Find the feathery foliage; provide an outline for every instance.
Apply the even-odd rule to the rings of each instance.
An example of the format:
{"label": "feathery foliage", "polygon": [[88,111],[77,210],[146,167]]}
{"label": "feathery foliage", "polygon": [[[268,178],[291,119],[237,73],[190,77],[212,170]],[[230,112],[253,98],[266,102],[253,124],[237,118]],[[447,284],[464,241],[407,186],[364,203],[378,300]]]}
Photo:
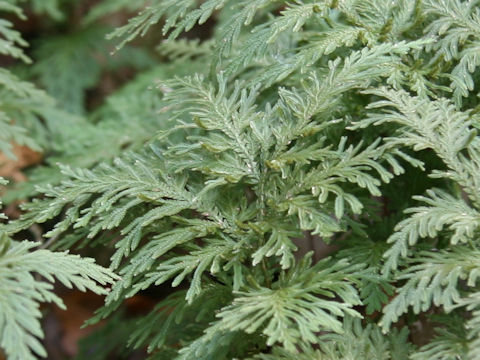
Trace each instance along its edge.
{"label": "feathery foliage", "polygon": [[[111,336],[116,339],[96,357],[125,356],[137,349],[147,349],[149,359],[426,359],[480,359],[479,235],[480,219],[480,146],[478,110],[480,3],[475,0],[360,0],[219,0],[143,1],[107,0],[93,6],[73,32],[33,42],[33,67],[24,73],[46,90],[48,95],[6,69],[0,70],[0,81],[7,95],[0,97],[0,149],[9,151],[8,141],[43,146],[46,164],[29,170],[30,182],[8,189],[5,200],[30,199],[21,205],[22,215],[1,224],[5,239],[3,259],[14,258],[8,279],[27,291],[28,316],[16,318],[0,307],[0,345],[12,359],[46,355],[40,344],[38,301],[61,303],[50,287],[54,275],[65,284],[105,294],[104,285],[112,284],[104,305],[88,323],[107,323],[83,344],[94,349]],[[88,92],[122,66],[142,72],[92,111]],[[28,62],[21,36],[8,21],[0,23],[0,53]],[[154,293],[157,306],[133,320],[124,314],[127,299]],[[66,250],[94,248],[100,258],[109,258],[110,271],[93,264],[91,260],[50,250]],[[35,12],[48,14],[60,24],[67,15],[59,2],[30,3]],[[41,227],[47,249],[28,251],[39,244],[14,240],[33,227]],[[104,38],[108,28],[97,21],[130,11],[139,12]],[[0,295],[6,304],[20,305],[14,291],[0,282]],[[0,8],[24,16],[13,1],[0,1]],[[416,340],[414,331],[435,327],[435,333]],[[85,347],[78,357],[89,356]],[[191,39],[202,30],[202,39]],[[13,339],[13,331],[23,332]]]}

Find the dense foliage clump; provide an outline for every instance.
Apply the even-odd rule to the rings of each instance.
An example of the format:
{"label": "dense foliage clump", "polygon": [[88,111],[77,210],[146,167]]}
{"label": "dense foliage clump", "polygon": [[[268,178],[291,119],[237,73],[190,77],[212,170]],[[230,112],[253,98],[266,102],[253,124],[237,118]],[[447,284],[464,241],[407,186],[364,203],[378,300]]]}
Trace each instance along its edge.
{"label": "dense foliage clump", "polygon": [[[41,342],[39,302],[63,303],[50,285],[56,277],[62,284],[108,294],[90,325],[106,318],[106,325],[84,343],[94,350],[103,342],[119,356],[146,347],[150,359],[329,359],[402,359],[427,360],[480,359],[480,244],[476,243],[480,225],[480,102],[476,85],[480,77],[480,1],[474,0],[244,0],[104,0],[89,8],[72,32],[35,41],[32,51],[23,50],[27,44],[10,19],[25,16],[21,7],[49,16],[53,24],[69,23],[68,7],[85,0],[0,1],[0,10],[11,15],[0,21],[0,53],[34,65],[0,68],[0,150],[12,157],[12,143],[43,150],[44,162],[28,170],[28,182],[6,186],[5,202],[23,199],[21,217],[0,224],[0,346],[10,360],[47,356]],[[88,89],[125,66],[139,74],[106,98],[102,105],[88,103]],[[134,320],[123,315],[125,300],[143,291],[157,294],[159,304],[149,313]],[[110,29],[101,18],[138,11],[120,27]],[[99,259],[110,258],[105,269],[87,258],[66,253],[87,248]],[[20,241],[33,227],[42,229],[41,242]],[[167,297],[157,289],[174,288]],[[305,254],[305,243],[314,251]]]}

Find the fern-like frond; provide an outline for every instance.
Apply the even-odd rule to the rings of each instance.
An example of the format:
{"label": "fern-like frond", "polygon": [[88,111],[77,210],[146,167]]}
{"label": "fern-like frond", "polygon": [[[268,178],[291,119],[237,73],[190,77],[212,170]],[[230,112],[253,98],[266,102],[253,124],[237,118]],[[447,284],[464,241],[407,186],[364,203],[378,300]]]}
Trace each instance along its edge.
{"label": "fern-like frond", "polygon": [[378,125],[386,123],[396,123],[403,126],[399,131],[403,137],[394,138],[394,142],[411,146],[414,150],[433,149],[446,165],[458,174],[455,180],[462,181],[461,175],[465,176],[459,157],[459,152],[467,147],[476,135],[476,131],[471,126],[471,120],[468,113],[457,111],[453,105],[445,99],[435,101],[411,96],[404,91],[397,91],[382,87],[366,91],[366,93],[376,95],[386,99],[370,104],[368,108],[394,108],[395,110],[388,110],[380,114],[370,114],[367,119],[357,122],[351,129],[362,128],[371,125]]}
{"label": "fern-like frond", "polygon": [[[188,111],[198,127],[207,130],[211,135],[215,130],[216,134],[210,136],[192,136],[191,150],[203,148],[218,157],[221,152],[225,158],[216,160],[216,165],[209,159],[191,154],[192,159],[187,163],[189,167],[201,170],[206,169],[209,174],[220,176],[224,174],[230,174],[223,179],[230,182],[238,182],[242,176],[250,178],[252,182],[259,182],[259,166],[256,159],[259,147],[253,140],[249,125],[255,122],[260,115],[255,111],[256,105],[257,88],[242,89],[242,84],[237,82],[229,97],[227,90],[227,81],[220,74],[218,80],[219,86],[218,90],[210,86],[206,86],[203,78],[199,76],[167,82],[162,85],[174,88],[174,98],[167,95],[166,99],[174,106],[181,105],[181,112]],[[185,153],[184,145],[178,147],[172,146],[169,152],[180,152]],[[239,159],[229,156],[227,152],[233,152]],[[182,169],[182,165],[178,163],[177,168]],[[238,163],[240,159],[243,163]]]}
{"label": "fern-like frond", "polygon": [[[92,259],[84,258],[66,253],[57,253],[46,250],[29,251],[39,244],[25,241],[23,242],[12,242],[8,249],[0,255],[0,347],[4,349],[9,359],[16,360],[24,360],[35,359],[36,355],[44,357],[47,355],[43,346],[39,340],[44,336],[39,321],[41,314],[39,308],[41,302],[52,302],[64,309],[63,301],[53,292],[52,282],[56,279],[68,288],[76,287],[82,291],[90,290],[98,294],[106,294],[107,291],[104,286],[112,284],[117,277],[111,271],[96,265]],[[41,281],[35,274],[45,279]]]}
{"label": "fern-like frond", "polygon": [[201,58],[206,58],[206,60],[211,57],[214,46],[214,42],[212,40],[202,41],[202,42],[198,39],[191,40],[182,38],[177,40],[165,40],[159,45],[157,49],[160,54],[178,62],[191,60]]}
{"label": "fern-like frond", "polygon": [[474,360],[480,359],[480,296],[480,292],[476,291],[478,292],[471,293],[468,297],[463,299],[460,304],[466,306],[467,310],[471,311],[471,317],[466,324],[466,328],[468,332],[467,337],[469,341],[468,346],[468,358]]}
{"label": "fern-like frond", "polygon": [[431,46],[437,51],[437,56],[442,56],[445,61],[459,60],[451,72],[451,86],[454,91],[454,99],[459,106],[462,102],[462,97],[467,97],[474,87],[472,75],[479,63],[478,57],[476,51],[480,45],[480,39],[478,35],[478,30],[480,27],[480,12],[477,1],[464,2],[459,0],[440,1],[428,0],[423,5],[427,14],[433,14],[437,17],[430,23],[426,30],[429,34],[437,36],[441,39]]}
{"label": "fern-like frond", "polygon": [[[347,315],[360,316],[352,307],[360,302],[356,292],[347,279],[353,280],[353,269],[346,262],[340,261],[336,263],[325,261],[319,263],[310,268],[308,258],[295,267],[289,270],[278,282],[273,284],[272,288],[249,288],[236,294],[232,304],[219,311],[217,316],[221,319],[218,326],[229,331],[241,330],[251,334],[260,329],[267,338],[267,345],[281,344],[286,350],[294,352],[297,345],[312,343],[318,343],[317,332],[324,330],[332,330],[343,334],[343,329],[337,317],[343,317]],[[332,301],[333,297],[338,297],[341,301]]]}
{"label": "fern-like frond", "polygon": [[[186,338],[193,338],[193,335],[201,336],[203,331],[214,318],[213,314],[224,305],[231,300],[231,288],[211,284],[202,293],[191,305],[185,301],[186,291],[179,291],[168,297],[157,305],[148,315],[137,322],[137,329],[130,336],[129,342],[135,349],[148,344],[148,353],[160,353],[172,351],[179,339]],[[159,330],[159,324],[162,324]]]}
{"label": "fern-like frond", "polygon": [[109,35],[109,38],[118,37],[124,38],[117,48],[118,49],[139,35],[144,36],[150,27],[156,24],[166,15],[166,20],[162,30],[164,35],[173,30],[170,36],[172,38],[177,37],[181,32],[190,30],[196,23],[202,24],[212,15],[213,11],[217,10],[226,5],[227,0],[209,0],[205,2],[197,9],[192,9],[196,4],[196,0],[162,0],[145,8],[135,17],[129,20],[129,23],[117,29]]}
{"label": "fern-like frond", "polygon": [[[3,55],[19,59],[27,63],[32,62],[24,52],[23,48],[28,46],[28,43],[22,38],[21,33],[13,29],[13,23],[9,20],[0,17],[0,54]],[[4,1],[0,1],[0,11],[5,12],[13,13],[22,20],[25,20],[25,16],[21,8],[16,5],[15,2]]]}
{"label": "fern-like frond", "polygon": [[15,157],[11,151],[11,142],[14,141],[19,144],[26,145],[33,149],[39,150],[40,146],[32,137],[27,135],[27,128],[41,127],[39,118],[52,109],[54,105],[53,100],[43,91],[37,88],[32,84],[21,80],[6,69],[0,69],[0,129],[0,150],[12,157]]}
{"label": "fern-like frond", "polygon": [[[214,278],[222,268],[229,268],[233,267],[237,278],[241,278],[241,270],[236,266],[240,263],[235,263],[236,255],[244,244],[238,244],[229,238],[215,239],[203,238],[204,245],[200,247],[189,243],[187,248],[190,252],[186,255],[177,254],[169,259],[156,260],[168,251],[175,247],[206,235],[199,227],[191,227],[172,231],[155,237],[150,244],[146,246],[137,254],[132,263],[121,269],[122,280],[115,285],[112,292],[107,299],[107,303],[118,300],[120,295],[130,297],[139,291],[154,285],[159,285],[171,280],[173,287],[179,286],[188,275],[193,274],[189,288],[186,294],[186,299],[190,304],[202,291],[202,278],[206,272]],[[233,284],[234,288],[239,288],[241,284]]]}
{"label": "fern-like frond", "polygon": [[71,226],[78,227],[84,227],[92,223],[88,236],[93,237],[103,229],[111,229],[117,227],[125,217],[128,211],[143,202],[158,202],[159,206],[145,211],[142,216],[129,223],[123,232],[126,236],[117,244],[118,252],[114,255],[116,267],[124,255],[128,254],[137,247],[141,237],[142,229],[155,221],[167,216],[171,216],[194,205],[194,196],[185,190],[182,178],[173,179],[160,169],[154,170],[145,165],[145,160],[138,156],[132,160],[126,161],[118,159],[115,163],[115,167],[107,165],[100,166],[95,172],[88,170],[74,170],[68,167],[63,167],[63,173],[71,178],[58,187],[48,186],[41,190],[47,198],[54,199],[34,202],[28,206],[29,214],[20,221],[9,225],[9,231],[16,232],[22,228],[29,227],[32,221],[46,221],[58,215],[68,204],[72,204],[66,212],[63,220],[57,223],[54,229],[44,236],[51,237],[62,233]]}
{"label": "fern-like frond", "polygon": [[406,257],[408,253],[408,247],[415,245],[420,238],[434,238],[445,229],[451,230],[450,243],[454,245],[471,241],[475,235],[477,229],[480,224],[480,213],[471,207],[462,199],[456,198],[445,192],[436,189],[427,191],[428,196],[415,196],[414,199],[425,203],[429,206],[422,206],[410,208],[405,211],[410,216],[399,223],[395,229],[396,232],[387,240],[394,245],[385,253],[386,260],[384,272],[388,272],[398,267],[398,261],[400,257]]}
{"label": "fern-like frond", "polygon": [[[339,58],[329,62],[327,74],[321,77],[315,73],[311,73],[303,83],[302,89],[297,91],[281,88],[279,93],[281,98],[279,106],[290,108],[290,112],[295,116],[295,122],[291,128],[285,127],[289,135],[284,139],[280,139],[278,146],[283,146],[297,136],[305,136],[305,133],[311,134],[313,129],[307,125],[313,121],[315,115],[326,114],[340,102],[343,94],[349,90],[367,88],[371,82],[389,76],[396,71],[396,64],[400,64],[400,58],[396,56],[404,55],[413,49],[419,49],[425,44],[421,42],[403,42],[395,44],[387,43],[353,52],[343,59]],[[318,130],[323,129],[319,126]]]}
{"label": "fern-like frond", "polygon": [[381,323],[382,328],[385,333],[395,321],[411,307],[416,314],[426,311],[433,305],[442,307],[448,312],[461,302],[461,296],[459,286],[459,280],[465,280],[468,287],[474,287],[480,274],[479,267],[480,255],[478,251],[463,247],[459,247],[449,251],[423,252],[409,259],[410,266],[399,275],[397,279],[406,280],[406,284],[398,289],[398,293],[383,310],[384,314]]}
{"label": "fern-like frond", "polygon": [[315,16],[319,17],[324,13],[329,12],[332,1],[317,1],[309,3],[298,2],[294,4],[288,4],[288,7],[280,12],[280,16],[275,17],[271,20],[260,25],[251,30],[251,34],[246,41],[244,45],[239,51],[238,55],[230,63],[226,71],[227,74],[235,73],[240,67],[246,65],[256,56],[263,56],[270,44],[276,41],[283,32],[297,32],[301,30],[305,23]]}
{"label": "fern-like frond", "polygon": [[268,86],[287,77],[298,69],[309,69],[317,62],[324,57],[333,53],[338,49],[344,47],[352,47],[355,43],[362,33],[362,29],[358,27],[339,25],[333,28],[328,28],[320,32],[306,32],[302,35],[306,37],[306,44],[300,47],[290,56],[286,57],[277,63],[270,65],[263,69],[261,74],[256,78],[252,80],[261,82]]}

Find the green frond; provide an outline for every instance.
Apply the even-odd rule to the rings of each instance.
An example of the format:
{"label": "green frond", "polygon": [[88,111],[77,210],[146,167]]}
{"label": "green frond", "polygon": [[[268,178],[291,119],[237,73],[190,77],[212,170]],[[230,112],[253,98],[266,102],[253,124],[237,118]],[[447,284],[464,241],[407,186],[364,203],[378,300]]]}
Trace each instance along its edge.
{"label": "green frond", "polygon": [[294,4],[288,4],[288,7],[280,12],[280,16],[275,17],[270,21],[255,27],[251,30],[251,34],[243,47],[235,58],[229,65],[226,72],[228,74],[235,73],[239,68],[248,64],[254,57],[264,55],[269,45],[275,42],[283,32],[299,32],[308,20],[314,17],[321,17],[323,13],[327,13],[333,1],[319,1],[311,3],[303,4],[301,1]]}
{"label": "green frond", "polygon": [[[333,263],[329,261],[323,261],[309,268],[309,260],[305,260],[282,276],[277,283],[272,284],[272,288],[256,287],[249,288],[237,293],[232,303],[218,312],[217,316],[221,319],[217,325],[222,329],[232,331],[241,330],[251,334],[260,329],[267,338],[267,345],[271,346],[279,342],[288,351],[295,352],[298,345],[313,343],[318,343],[316,333],[320,331],[332,331],[343,333],[341,322],[336,318],[348,315],[355,316],[361,316],[352,307],[360,302],[357,293],[348,280],[354,280],[353,269],[345,262]],[[338,296],[340,301],[329,300]]]}
{"label": "green frond", "polygon": [[[143,217],[130,222],[123,234],[127,235],[118,245],[119,249],[115,256],[117,266],[123,256],[136,248],[140,239],[142,229],[157,220],[165,216],[170,216],[194,205],[194,196],[185,190],[182,178],[174,179],[162,172],[161,168],[154,170],[145,165],[145,160],[138,156],[133,156],[131,160],[125,161],[117,159],[114,166],[103,164],[95,171],[79,169],[75,170],[66,166],[62,166],[63,173],[71,178],[57,187],[49,186],[39,190],[45,194],[46,200],[33,202],[24,209],[29,210],[29,216],[24,217],[21,221],[12,223],[8,230],[14,232],[29,226],[34,221],[46,221],[58,215],[67,205],[72,204],[66,212],[63,220],[57,223],[54,229],[44,236],[51,237],[56,236],[71,227],[84,227],[92,223],[88,236],[93,238],[101,229],[111,229],[117,227],[124,218],[128,211],[143,202],[157,202],[160,206],[145,211]],[[118,205],[122,206],[112,212],[112,207]]]}
{"label": "green frond", "polygon": [[261,81],[268,85],[272,84],[276,81],[280,81],[288,76],[297,70],[310,68],[323,57],[331,54],[340,48],[344,47],[352,47],[362,34],[362,29],[357,27],[338,24],[338,26],[331,28],[327,28],[320,32],[314,32],[310,33],[306,32],[305,36],[307,41],[305,45],[299,47],[298,51],[281,61],[269,66],[263,70],[259,78],[254,79],[254,81]]}
{"label": "green frond", "polygon": [[[46,250],[29,251],[39,244],[26,241],[22,242],[12,242],[8,249],[0,255],[0,346],[11,360],[22,360],[35,359],[37,355],[43,357],[47,355],[44,348],[39,339],[44,336],[39,321],[41,314],[39,307],[41,302],[52,302],[64,309],[63,301],[53,292],[53,283],[56,279],[68,288],[75,287],[82,291],[90,290],[98,294],[107,294],[105,286],[112,284],[117,277],[114,273],[95,264],[93,259],[84,258],[66,253],[57,253]],[[40,281],[35,274],[45,279]]]}
{"label": "green frond", "polygon": [[178,356],[173,359],[178,360],[187,360],[191,359],[206,360],[212,359],[227,360],[229,359],[228,353],[234,343],[240,340],[240,333],[238,332],[223,331],[215,324],[209,328],[209,332],[192,342],[178,352]]}
{"label": "green frond", "polygon": [[468,345],[468,358],[471,359],[476,360],[480,359],[480,353],[479,349],[480,341],[480,313],[479,309],[480,303],[480,292],[473,292],[466,298],[462,299],[461,305],[466,305],[467,310],[471,311],[472,316],[471,317],[466,324],[466,328],[468,332],[467,337],[469,341]]}
{"label": "green frond", "polygon": [[46,93],[37,88],[32,84],[21,80],[6,69],[0,69],[0,150],[4,152],[11,157],[15,156],[11,152],[11,142],[14,141],[22,145],[27,145],[33,149],[39,150],[40,148],[37,142],[32,137],[27,135],[27,129],[42,127],[39,118],[44,115],[54,107],[53,98],[48,97]]}
{"label": "green frond", "polygon": [[231,52],[235,42],[239,37],[244,26],[249,26],[253,21],[258,12],[268,10],[270,6],[282,4],[284,1],[276,0],[243,0],[232,5],[232,10],[235,11],[235,16],[230,22],[223,24],[218,31],[218,39],[215,51],[218,61],[228,56]]}
{"label": "green frond", "polygon": [[[159,285],[171,280],[173,287],[180,285],[188,275],[194,274],[189,288],[186,294],[186,300],[190,303],[198,295],[202,293],[201,285],[203,273],[207,272],[214,278],[221,269],[233,266],[236,272],[240,271],[235,261],[236,255],[241,248],[242,244],[238,244],[229,238],[217,239],[202,238],[214,229],[210,223],[204,225],[172,230],[161,235],[155,237],[151,243],[140,250],[131,262],[120,270],[122,280],[117,283],[107,298],[107,303],[118,300],[120,296],[130,297],[142,290],[146,289],[152,285]],[[177,255],[159,262],[159,258],[170,250],[187,243],[189,254],[181,256]],[[202,248],[191,243],[191,241],[201,237],[205,244]],[[239,284],[234,284],[235,288],[239,288]]]}
{"label": "green frond", "polygon": [[380,275],[382,263],[383,255],[388,246],[384,242],[378,241],[374,241],[369,238],[361,238],[357,240],[352,239],[348,245],[344,245],[344,248],[336,255],[340,258],[347,258],[353,264],[366,264],[367,267],[360,277],[361,284],[360,289],[360,296],[362,303],[366,307],[365,311],[369,315],[382,310],[384,305],[388,303],[390,297],[394,292],[394,288],[390,283],[388,278]]}
{"label": "green frond", "polygon": [[355,51],[343,59],[338,58],[328,63],[328,73],[320,80],[317,74],[312,73],[302,85],[304,84],[305,101],[300,96],[294,97],[290,92],[282,90],[281,94],[285,101],[295,110],[295,114],[299,116],[301,120],[299,124],[304,126],[304,122],[309,120],[315,115],[323,112],[334,107],[341,98],[341,95],[350,90],[361,88],[368,88],[370,82],[384,77],[388,77],[397,70],[395,64],[399,64],[400,60],[396,55],[404,55],[413,49],[420,49],[425,43],[421,41],[416,42],[386,43],[369,48],[365,48],[359,51]]}
{"label": "green frond", "polygon": [[[9,20],[0,17],[0,54],[3,55],[19,59],[27,63],[32,62],[24,52],[23,48],[27,47],[28,43],[22,38],[21,33],[14,29],[13,28],[13,23]],[[0,11],[4,12],[13,13],[21,19],[25,21],[25,15],[20,7],[19,7],[14,3],[7,1],[0,1]]]}
{"label": "green frond", "polygon": [[166,19],[161,32],[165,35],[171,31],[170,38],[176,38],[181,32],[190,30],[196,23],[202,24],[212,15],[213,11],[221,9],[229,0],[209,0],[205,2],[198,8],[194,10],[193,8],[196,4],[196,0],[162,0],[156,4],[146,7],[135,17],[129,20],[129,23],[117,29],[109,35],[109,38],[120,37],[124,39],[116,49],[119,49],[128,42],[132,40],[139,35],[144,36],[151,26],[156,24],[166,15]]}
{"label": "green frond", "polygon": [[470,242],[473,238],[477,229],[480,224],[480,215],[477,210],[473,209],[462,199],[456,198],[445,192],[436,189],[427,191],[427,196],[415,196],[414,199],[425,203],[430,206],[420,206],[407,209],[405,213],[411,215],[398,224],[395,228],[395,232],[387,241],[393,244],[391,248],[385,252],[386,261],[384,269],[384,272],[388,272],[398,267],[398,262],[399,258],[408,256],[408,246],[414,246],[420,238],[434,238],[445,229],[451,230],[450,243],[453,245]]}
{"label": "green frond", "polygon": [[[177,286],[184,280],[186,276],[193,273],[193,276],[188,290],[186,294],[186,300],[190,302],[203,291],[201,285],[204,271],[214,276],[223,268],[234,266],[235,270],[240,271],[235,264],[235,252],[239,251],[241,245],[231,241],[227,243],[226,239],[220,240],[213,240],[206,239],[205,244],[202,248],[198,248],[192,251],[187,255],[183,256],[179,256],[162,262],[158,267],[146,275],[147,281],[143,282],[138,282],[134,287],[139,289],[148,287],[151,284],[159,285],[172,278],[172,286]],[[234,284],[235,289],[241,286]],[[240,272],[237,276],[241,276]]]}
{"label": "green frond", "polygon": [[[436,177],[447,177],[459,183],[475,204],[480,204],[477,183],[477,173],[478,143],[473,141],[478,133],[472,126],[472,120],[468,113],[456,110],[454,105],[446,99],[442,99],[434,101],[411,96],[404,91],[397,91],[385,88],[380,88],[366,91],[366,93],[376,95],[386,99],[369,104],[369,108],[392,108],[396,110],[386,110],[382,113],[372,113],[365,119],[357,122],[350,128],[357,129],[372,125],[380,125],[386,123],[395,123],[401,126],[397,131],[397,135],[388,140],[393,146],[404,145],[411,147],[416,151],[427,149],[432,149],[450,170],[448,171],[434,171],[432,175]],[[468,162],[463,154],[465,150],[471,155],[474,161]]]}
{"label": "green frond", "polygon": [[451,73],[451,87],[454,91],[454,99],[457,105],[462,105],[462,97],[468,97],[474,87],[472,75],[478,65],[477,56],[474,51],[480,46],[480,39],[478,35],[478,30],[480,27],[480,12],[477,1],[463,2],[458,0],[444,1],[446,0],[438,1],[430,0],[423,3],[426,13],[435,15],[436,19],[430,23],[426,30],[429,35],[437,36],[440,39],[431,47],[437,52],[437,56],[442,56],[445,61],[459,60],[458,64],[454,67]]}
{"label": "green frond", "polygon": [[[201,171],[203,168],[208,169],[208,174],[220,177],[224,174],[230,174],[223,179],[229,182],[237,182],[244,176],[249,178],[251,182],[255,183],[259,181],[259,166],[256,160],[256,156],[259,150],[253,139],[250,129],[250,124],[256,121],[261,114],[255,111],[256,105],[257,88],[243,89],[241,83],[236,84],[230,96],[227,95],[227,82],[220,74],[218,80],[219,86],[218,90],[210,86],[205,86],[204,80],[200,75],[193,78],[180,79],[162,84],[174,90],[166,95],[166,99],[173,107],[181,106],[181,112],[188,111],[196,126],[202,129],[207,130],[209,134],[215,132],[211,137],[197,136],[190,137],[192,150],[202,148],[213,154],[222,153],[226,157],[218,161],[216,165],[206,159],[202,161],[202,158],[196,159],[196,155],[192,153],[192,159],[187,162],[188,166]],[[185,152],[184,148],[172,146],[168,152]],[[238,156],[229,156],[229,152]]]}
{"label": "green frond", "polygon": [[[184,300],[186,295],[185,291],[179,291],[170,296],[165,300],[159,303],[148,315],[137,322],[137,330],[130,335],[129,343],[134,349],[148,344],[148,353],[168,352],[172,350],[180,339],[194,339],[196,335],[200,337],[203,331],[214,318],[212,314],[226,303],[231,300],[230,288],[216,285],[211,285],[202,291],[201,295],[195,299],[193,303],[189,304]],[[158,324],[162,324],[159,330]]]}
{"label": "green frond", "polygon": [[441,307],[448,312],[461,302],[461,294],[458,288],[460,280],[465,280],[468,287],[474,287],[479,276],[478,265],[480,258],[478,251],[460,247],[450,251],[422,252],[409,259],[410,266],[397,277],[400,280],[406,280],[406,283],[397,290],[398,293],[383,310],[384,315],[381,321],[382,328],[385,333],[395,321],[411,307],[416,314],[427,311],[432,305]]}
{"label": "green frond", "polygon": [[184,61],[196,60],[200,58],[210,58],[215,44],[212,40],[202,41],[196,39],[192,40],[186,39],[179,39],[177,40],[165,40],[159,45],[157,49],[161,55],[168,57],[168,58],[179,62]]}

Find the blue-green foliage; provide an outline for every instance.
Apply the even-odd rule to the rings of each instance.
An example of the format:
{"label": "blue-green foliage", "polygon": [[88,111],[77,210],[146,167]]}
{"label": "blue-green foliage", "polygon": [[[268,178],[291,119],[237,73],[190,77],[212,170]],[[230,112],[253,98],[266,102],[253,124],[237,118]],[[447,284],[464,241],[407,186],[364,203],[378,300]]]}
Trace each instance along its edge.
{"label": "blue-green foliage", "polygon": [[[426,359],[480,359],[479,233],[480,219],[480,153],[478,88],[480,2],[475,0],[305,0],[287,1],[273,0],[141,1],[107,0],[91,9],[78,33],[44,41],[34,53],[39,58],[30,73],[61,103],[44,108],[29,107],[24,123],[5,117],[6,135],[18,142],[27,142],[23,128],[44,117],[37,143],[49,136],[57,140],[46,148],[46,166],[31,170],[30,186],[11,191],[9,200],[33,195],[32,184],[41,195],[22,205],[24,215],[1,226],[6,240],[33,226],[44,226],[49,247],[66,250],[91,246],[110,254],[110,268],[120,275],[91,323],[111,321],[98,335],[98,341],[115,333],[122,346],[128,334],[116,332],[114,324],[124,324],[132,330],[123,353],[136,348],[146,348],[150,359]],[[152,67],[111,96],[91,114],[84,102],[85,92],[101,78],[101,65],[89,55],[105,56],[112,48],[94,21],[118,10],[140,11],[108,36],[116,42],[118,63],[141,69]],[[167,283],[174,291],[150,312],[134,321],[122,318],[122,303],[142,291],[154,291]],[[47,95],[3,69],[5,86],[24,102]],[[130,47],[128,43],[161,24],[158,55]],[[20,47],[26,45],[8,23],[0,23],[0,32],[15,49],[1,52],[27,61]],[[330,257],[298,252],[302,238],[330,245]],[[214,23],[211,38],[202,42],[181,37],[183,33],[208,22]],[[409,336],[409,330],[431,324],[438,329],[421,343]],[[23,348],[43,354],[30,337],[42,335],[36,326]],[[9,354],[19,341],[7,338],[0,344]],[[85,116],[66,115],[68,126],[55,121],[69,110]],[[54,62],[67,71],[58,77],[48,65]],[[114,277],[95,267],[96,281]],[[56,17],[54,7],[32,7]],[[3,256],[18,247],[25,243],[4,246]],[[81,272],[68,281],[82,286]],[[60,256],[41,249],[30,254]],[[8,9],[12,2],[0,1],[0,8]],[[172,64],[157,63],[157,55]],[[50,279],[48,271],[35,270]],[[80,261],[68,256],[61,261]],[[122,50],[132,55],[122,58]]]}

